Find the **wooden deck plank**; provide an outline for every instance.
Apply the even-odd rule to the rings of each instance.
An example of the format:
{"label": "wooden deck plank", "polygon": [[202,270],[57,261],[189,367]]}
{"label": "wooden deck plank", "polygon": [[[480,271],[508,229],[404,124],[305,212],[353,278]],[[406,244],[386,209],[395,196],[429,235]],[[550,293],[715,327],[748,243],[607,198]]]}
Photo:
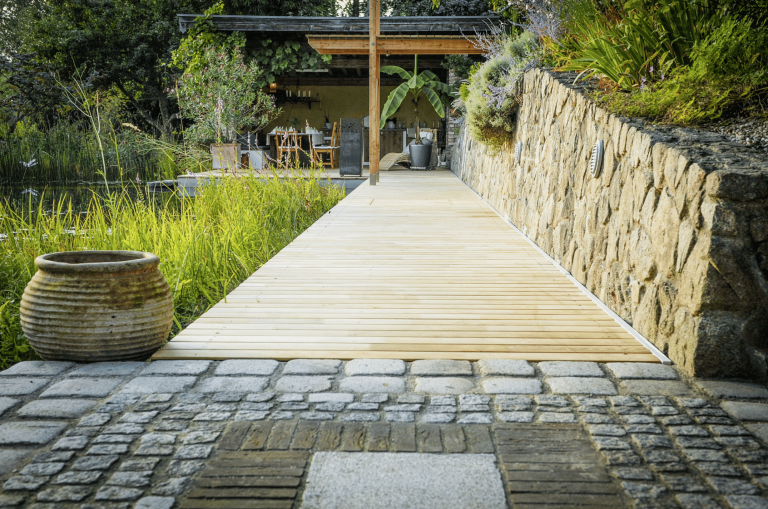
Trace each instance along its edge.
{"label": "wooden deck plank", "polygon": [[501,358],[506,359],[659,362],[652,354],[449,172],[388,172],[377,187],[363,184],[258,270],[242,284],[154,355],[154,359],[301,358],[337,358],[466,359]]}

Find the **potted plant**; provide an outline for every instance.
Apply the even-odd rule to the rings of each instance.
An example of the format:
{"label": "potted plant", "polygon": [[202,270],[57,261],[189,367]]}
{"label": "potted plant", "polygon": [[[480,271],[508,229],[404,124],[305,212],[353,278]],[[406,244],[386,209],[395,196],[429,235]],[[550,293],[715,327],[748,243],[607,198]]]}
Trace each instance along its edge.
{"label": "potted plant", "polygon": [[381,118],[380,129],[385,127],[387,119],[394,115],[400,107],[410,91],[416,116],[416,139],[409,147],[412,167],[426,168],[429,163],[431,152],[431,146],[422,143],[420,134],[419,113],[419,100],[422,94],[427,97],[428,101],[441,118],[445,115],[444,107],[439,93],[448,94],[450,90],[448,85],[441,82],[435,74],[428,70],[424,70],[419,74],[417,70],[418,55],[415,55],[413,73],[397,66],[385,66],[381,68],[381,73],[392,74],[398,74],[405,81],[391,92],[383,108]]}
{"label": "potted plant", "polygon": [[232,52],[218,51],[214,48],[208,48],[203,55],[204,64],[199,71],[184,72],[178,83],[178,99],[182,115],[193,120],[194,124],[186,130],[185,137],[190,141],[201,143],[216,140],[211,146],[214,168],[235,169],[239,167],[240,157],[240,144],[236,142],[238,132],[246,128],[252,131],[260,129],[280,112],[275,107],[273,98],[257,89],[257,84],[264,72],[253,62],[246,64],[239,48],[235,47]]}

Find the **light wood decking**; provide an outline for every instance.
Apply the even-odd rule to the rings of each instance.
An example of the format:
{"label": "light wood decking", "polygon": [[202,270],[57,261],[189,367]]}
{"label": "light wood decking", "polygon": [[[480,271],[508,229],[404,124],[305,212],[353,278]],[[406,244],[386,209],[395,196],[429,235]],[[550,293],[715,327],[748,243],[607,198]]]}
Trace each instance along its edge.
{"label": "light wood decking", "polygon": [[155,354],[154,359],[301,358],[336,358],[462,359],[507,358],[532,360],[567,360],[660,362],[654,355],[597,305],[449,171],[386,173],[377,186],[362,185],[232,292]]}

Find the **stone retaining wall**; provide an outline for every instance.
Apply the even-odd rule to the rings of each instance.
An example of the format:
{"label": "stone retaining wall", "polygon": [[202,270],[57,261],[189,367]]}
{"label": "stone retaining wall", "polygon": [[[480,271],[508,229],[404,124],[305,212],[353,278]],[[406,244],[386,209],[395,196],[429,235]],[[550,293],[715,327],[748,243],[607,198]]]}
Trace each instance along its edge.
{"label": "stone retaining wall", "polygon": [[[559,263],[606,304],[692,376],[765,377],[768,346],[768,157],[752,149],[728,141],[720,135],[620,118],[595,105],[578,86],[572,86],[573,77],[536,70],[525,76],[524,94],[518,118],[516,136],[500,153],[472,140],[463,126],[452,157],[452,171]],[[591,151],[597,139],[605,142],[604,165],[595,178],[588,169]],[[524,144],[520,161],[515,163],[514,147],[519,140]]]}

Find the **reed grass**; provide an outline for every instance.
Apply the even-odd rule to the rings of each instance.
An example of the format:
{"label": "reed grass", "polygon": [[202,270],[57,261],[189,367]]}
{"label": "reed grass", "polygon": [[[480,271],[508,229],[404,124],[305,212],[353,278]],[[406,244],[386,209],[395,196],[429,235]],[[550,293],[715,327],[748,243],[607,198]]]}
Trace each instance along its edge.
{"label": "reed grass", "polygon": [[[6,127],[0,127],[0,185],[18,185],[63,184],[81,182],[94,182],[135,180],[137,175],[143,181],[175,178],[179,169],[160,151],[146,147],[135,133],[125,129],[112,130],[104,127],[105,132],[101,133],[102,143],[100,148],[97,135],[78,124],[61,122],[45,130],[40,130],[33,124],[28,126],[22,123],[13,134],[1,136]],[[29,166],[23,165],[34,160],[36,164]]]}
{"label": "reed grass", "polygon": [[173,196],[160,205],[149,199],[132,199],[125,189],[101,198],[94,194],[85,214],[81,214],[65,199],[58,200],[48,212],[41,206],[14,207],[7,203],[0,203],[0,351],[0,369],[4,369],[16,362],[36,358],[22,334],[19,319],[19,304],[24,288],[35,272],[34,259],[44,253],[79,250],[135,250],[152,252],[160,257],[160,269],[171,287],[175,309],[173,335],[212,306],[344,197],[344,189],[324,183],[318,173],[306,178],[296,175],[278,179],[276,175],[251,174],[245,176],[224,178],[209,186],[197,198],[178,198]]}

